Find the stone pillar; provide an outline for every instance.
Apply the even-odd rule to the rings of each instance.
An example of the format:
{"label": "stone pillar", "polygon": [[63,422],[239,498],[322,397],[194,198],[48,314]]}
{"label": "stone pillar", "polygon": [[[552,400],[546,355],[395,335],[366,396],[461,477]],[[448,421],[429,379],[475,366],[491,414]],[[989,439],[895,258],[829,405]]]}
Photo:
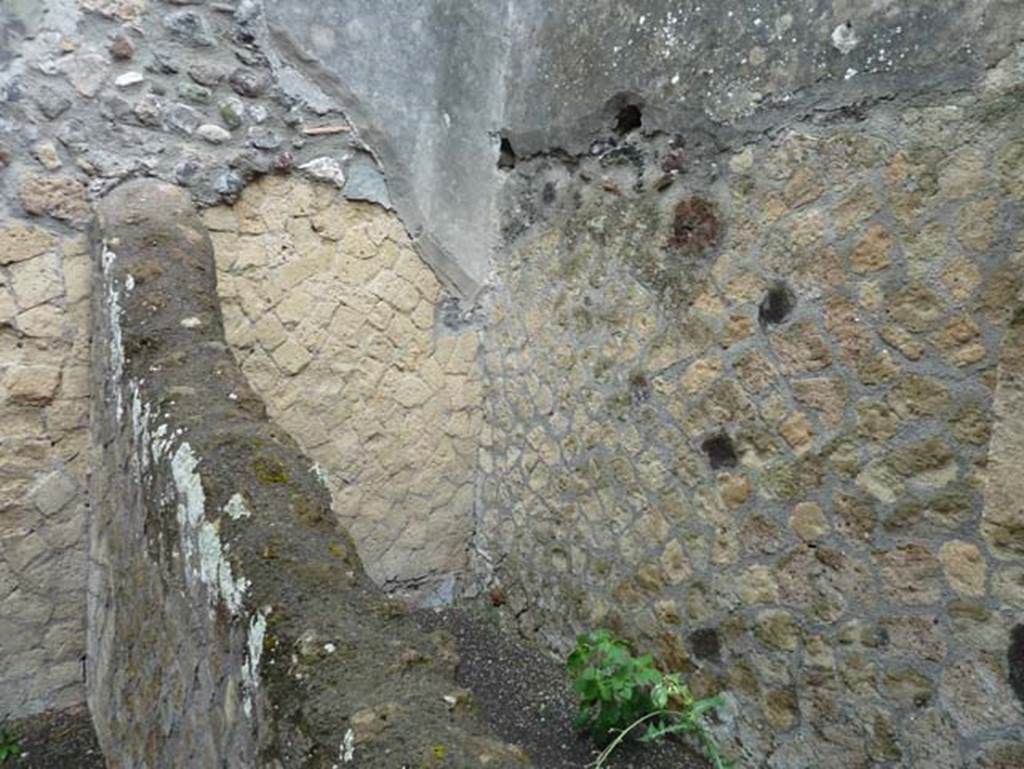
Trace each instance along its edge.
{"label": "stone pillar", "polygon": [[211,242],[184,191],[166,184],[145,179],[120,186],[99,205],[93,243],[95,260],[93,400],[92,429],[97,451],[90,532],[88,701],[110,767],[236,767],[277,769],[338,766],[357,759],[360,767],[416,766],[443,744],[446,767],[524,767],[522,755],[497,740],[469,712],[451,712],[445,699],[454,689],[451,638],[423,637],[418,625],[368,579],[349,534],[336,523],[326,486],[291,437],[271,423],[224,342]]}

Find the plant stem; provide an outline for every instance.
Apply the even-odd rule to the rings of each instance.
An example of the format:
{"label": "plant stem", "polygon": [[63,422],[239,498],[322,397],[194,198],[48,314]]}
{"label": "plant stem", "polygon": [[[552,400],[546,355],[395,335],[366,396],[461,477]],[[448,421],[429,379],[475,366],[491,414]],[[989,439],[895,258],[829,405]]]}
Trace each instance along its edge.
{"label": "plant stem", "polygon": [[658,710],[647,714],[635,721],[619,733],[616,737],[602,752],[591,766],[595,769],[601,769],[607,759],[630,732],[643,723],[657,716],[676,712],[669,710]]}
{"label": "plant stem", "polygon": [[715,769],[728,769],[730,764],[724,761],[713,738],[707,731],[706,727],[699,721],[695,721],[696,729],[699,738],[712,761]]}

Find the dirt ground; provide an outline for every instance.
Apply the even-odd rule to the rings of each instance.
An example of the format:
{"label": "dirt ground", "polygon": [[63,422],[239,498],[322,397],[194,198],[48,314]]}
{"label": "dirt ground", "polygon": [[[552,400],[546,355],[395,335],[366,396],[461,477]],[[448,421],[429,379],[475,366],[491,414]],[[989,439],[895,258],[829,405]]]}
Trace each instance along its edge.
{"label": "dirt ground", "polygon": [[[420,611],[415,618],[426,633],[442,629],[456,638],[459,661],[456,670],[457,683],[472,693],[472,702],[479,717],[488,723],[501,738],[524,749],[536,769],[584,769],[598,755],[594,741],[575,732],[572,722],[577,702],[563,665],[539,650],[507,637],[485,611],[475,610]],[[7,728],[18,736],[23,754],[3,764],[2,769],[102,769],[105,765],[87,710],[79,708],[12,722]],[[607,765],[609,769],[709,769],[706,761],[683,743],[673,741],[650,745],[629,742],[621,747]]]}
{"label": "dirt ground", "polygon": [[[423,611],[417,616],[426,630],[443,629],[456,638],[459,661],[456,671],[457,683],[471,691],[480,718],[489,723],[499,737],[517,745],[527,753],[536,769],[582,769],[596,758],[598,751],[593,740],[577,733],[572,724],[577,708],[577,702],[564,666],[544,653],[507,637],[484,610]],[[621,746],[606,765],[610,769],[708,769],[707,761],[679,741],[663,741],[656,744],[627,743]]]}
{"label": "dirt ground", "polygon": [[63,711],[46,713],[30,718],[11,722],[6,729],[17,736],[22,752],[20,756],[2,763],[4,769],[106,769],[88,711],[83,707]]}

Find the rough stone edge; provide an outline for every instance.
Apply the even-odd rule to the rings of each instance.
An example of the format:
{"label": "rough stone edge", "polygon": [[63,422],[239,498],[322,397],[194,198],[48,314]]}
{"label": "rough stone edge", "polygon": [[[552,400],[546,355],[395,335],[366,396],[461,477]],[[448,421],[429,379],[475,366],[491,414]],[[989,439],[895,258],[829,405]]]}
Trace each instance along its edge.
{"label": "rough stone edge", "polygon": [[[330,537],[353,556],[325,565],[339,584],[363,589],[369,584],[347,535],[332,526],[327,490],[293,441],[273,427],[224,343],[222,319],[216,292],[212,244],[185,191],[159,181],[141,180],[118,187],[99,204],[93,238],[95,289],[92,428],[99,458],[94,474],[90,536],[88,700],[102,746],[112,766],[276,766],[283,757],[277,746],[295,742],[297,724],[280,724],[260,672],[270,608],[294,602],[268,581],[250,572],[257,546],[271,536],[301,550]],[[290,586],[302,589],[304,575],[291,575]],[[292,478],[283,490],[277,476]]]}
{"label": "rough stone edge", "polygon": [[[443,696],[453,689],[454,664],[407,668],[381,665],[381,655],[398,643],[433,648],[411,618],[389,609],[382,593],[368,578],[350,536],[335,522],[326,485],[292,438],[275,427],[225,344],[211,240],[185,191],[157,180],[135,180],[113,190],[98,206],[94,232],[92,428],[97,450],[89,528],[90,551],[87,697],[108,766],[271,768],[344,765],[357,750],[363,767],[392,767],[398,753],[442,741],[451,767],[479,766],[484,755],[494,768],[528,766],[521,754],[498,740],[469,711],[454,718]],[[378,697],[397,698],[410,717],[397,734],[397,744],[354,733],[357,709],[373,708]],[[314,643],[319,631],[355,644],[351,654],[334,654],[332,644]]]}

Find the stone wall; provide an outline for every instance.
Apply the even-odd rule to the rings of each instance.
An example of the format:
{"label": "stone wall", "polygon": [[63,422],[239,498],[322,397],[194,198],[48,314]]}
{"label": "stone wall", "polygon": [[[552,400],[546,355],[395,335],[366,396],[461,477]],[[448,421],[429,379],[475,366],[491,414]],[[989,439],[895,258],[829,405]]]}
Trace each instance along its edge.
{"label": "stone wall", "polygon": [[[250,603],[251,580],[240,574],[232,527],[240,527],[263,505],[248,488],[253,472],[234,474],[221,490],[217,481],[241,443],[259,441],[260,406],[218,341],[221,332],[209,243],[186,195],[172,186],[139,181],[116,189],[99,207],[93,259],[95,266],[92,435],[98,450],[91,491],[93,507],[89,531],[88,702],[103,751],[111,766],[256,765],[264,703],[259,674],[267,612]],[[276,469],[295,465],[273,454]]]}
{"label": "stone wall", "polygon": [[272,423],[225,343],[211,242],[185,192],[171,185],[145,179],[118,187],[100,203],[95,245],[93,433],[98,455],[93,477],[89,585],[89,706],[109,766],[291,768],[433,766],[513,768],[530,766],[520,750],[495,739],[469,708],[455,705],[467,695],[454,684],[455,638],[441,631],[430,634],[368,579],[351,538],[333,517],[327,486],[291,438]]}
{"label": "stone wall", "polygon": [[59,236],[33,226],[13,222],[0,227],[0,616],[0,670],[0,713],[31,713],[81,702],[83,694],[84,620],[84,572],[83,533],[87,502],[85,485],[90,463],[88,434],[89,268],[85,239],[74,235]]}
{"label": "stone wall", "polygon": [[515,166],[505,226],[512,245],[499,259],[493,305],[484,338],[484,425],[476,547],[492,602],[506,604],[521,630],[565,651],[574,632],[609,625],[686,673],[700,691],[726,691],[730,706],[720,731],[746,766],[813,767],[826,754],[832,766],[1010,767],[1024,754],[1024,694],[1021,690],[1022,523],[1020,497],[1019,374],[1024,175],[1018,51],[980,81],[978,93],[862,105],[847,114],[799,120],[770,135],[741,141],[711,127],[643,132],[641,110],[582,155],[553,154]]}
{"label": "stone wall", "polygon": [[[436,604],[467,588],[506,608],[521,630],[562,652],[575,631],[607,623],[691,674],[697,688],[729,692],[723,739],[751,764],[810,768],[825,754],[839,766],[1011,767],[1020,753],[1024,674],[1020,316],[1023,36],[1018,0],[691,2],[672,0],[482,0],[478,2],[14,0],[0,6],[0,715],[63,707],[82,698],[84,487],[96,467],[90,698],[107,751],[195,763],[228,753],[245,762],[268,748],[282,761],[333,760],[350,727],[358,750],[386,750],[390,734],[359,732],[395,703],[371,698],[380,658],[429,642],[389,624],[338,520],[349,528],[375,582]],[[229,349],[222,343],[210,262],[192,299],[147,260],[103,284],[136,304],[128,358],[156,429],[174,419],[193,439],[117,431],[137,393],[124,381],[94,401],[104,454],[96,465],[88,434],[89,258],[83,235],[92,202],[132,177],[156,177],[184,188],[207,211]],[[261,607],[295,600],[308,612],[277,611],[279,658],[300,660],[273,684],[293,720],[271,735],[250,683]],[[430,714],[417,738],[446,725],[447,671],[411,688],[402,708]],[[100,294],[99,378],[117,344],[111,293]],[[470,726],[466,762],[501,748]],[[208,245],[179,197],[166,193],[191,223],[191,244]],[[204,515],[176,519],[200,489]],[[339,664],[325,664],[327,645],[347,651]],[[169,339],[181,355],[153,362]]]}
{"label": "stone wall", "polygon": [[254,175],[292,170],[328,180],[352,197],[387,202],[387,189],[371,155],[336,105],[301,103],[278,86],[255,38],[260,8],[210,3],[175,4],[140,0],[17,0],[0,5],[0,494],[0,688],[0,714],[25,715],[82,701],[84,643],[84,526],[88,503],[85,488],[91,464],[88,434],[89,260],[83,231],[91,216],[90,201],[129,177],[153,175],[188,188],[194,199],[207,205],[232,200]]}
{"label": "stone wall", "polygon": [[396,216],[379,205],[348,201],[336,188],[293,178],[269,177],[245,190],[236,206],[208,208],[203,217],[213,233],[227,337],[248,380],[265,401],[275,422],[290,433],[316,462],[331,491],[335,513],[350,532],[373,580],[390,589],[414,590],[425,601],[450,601],[455,576],[464,573],[473,511],[477,439],[480,427],[480,385],[477,330],[460,323],[457,306],[444,302],[440,282],[412,249],[412,243]]}

